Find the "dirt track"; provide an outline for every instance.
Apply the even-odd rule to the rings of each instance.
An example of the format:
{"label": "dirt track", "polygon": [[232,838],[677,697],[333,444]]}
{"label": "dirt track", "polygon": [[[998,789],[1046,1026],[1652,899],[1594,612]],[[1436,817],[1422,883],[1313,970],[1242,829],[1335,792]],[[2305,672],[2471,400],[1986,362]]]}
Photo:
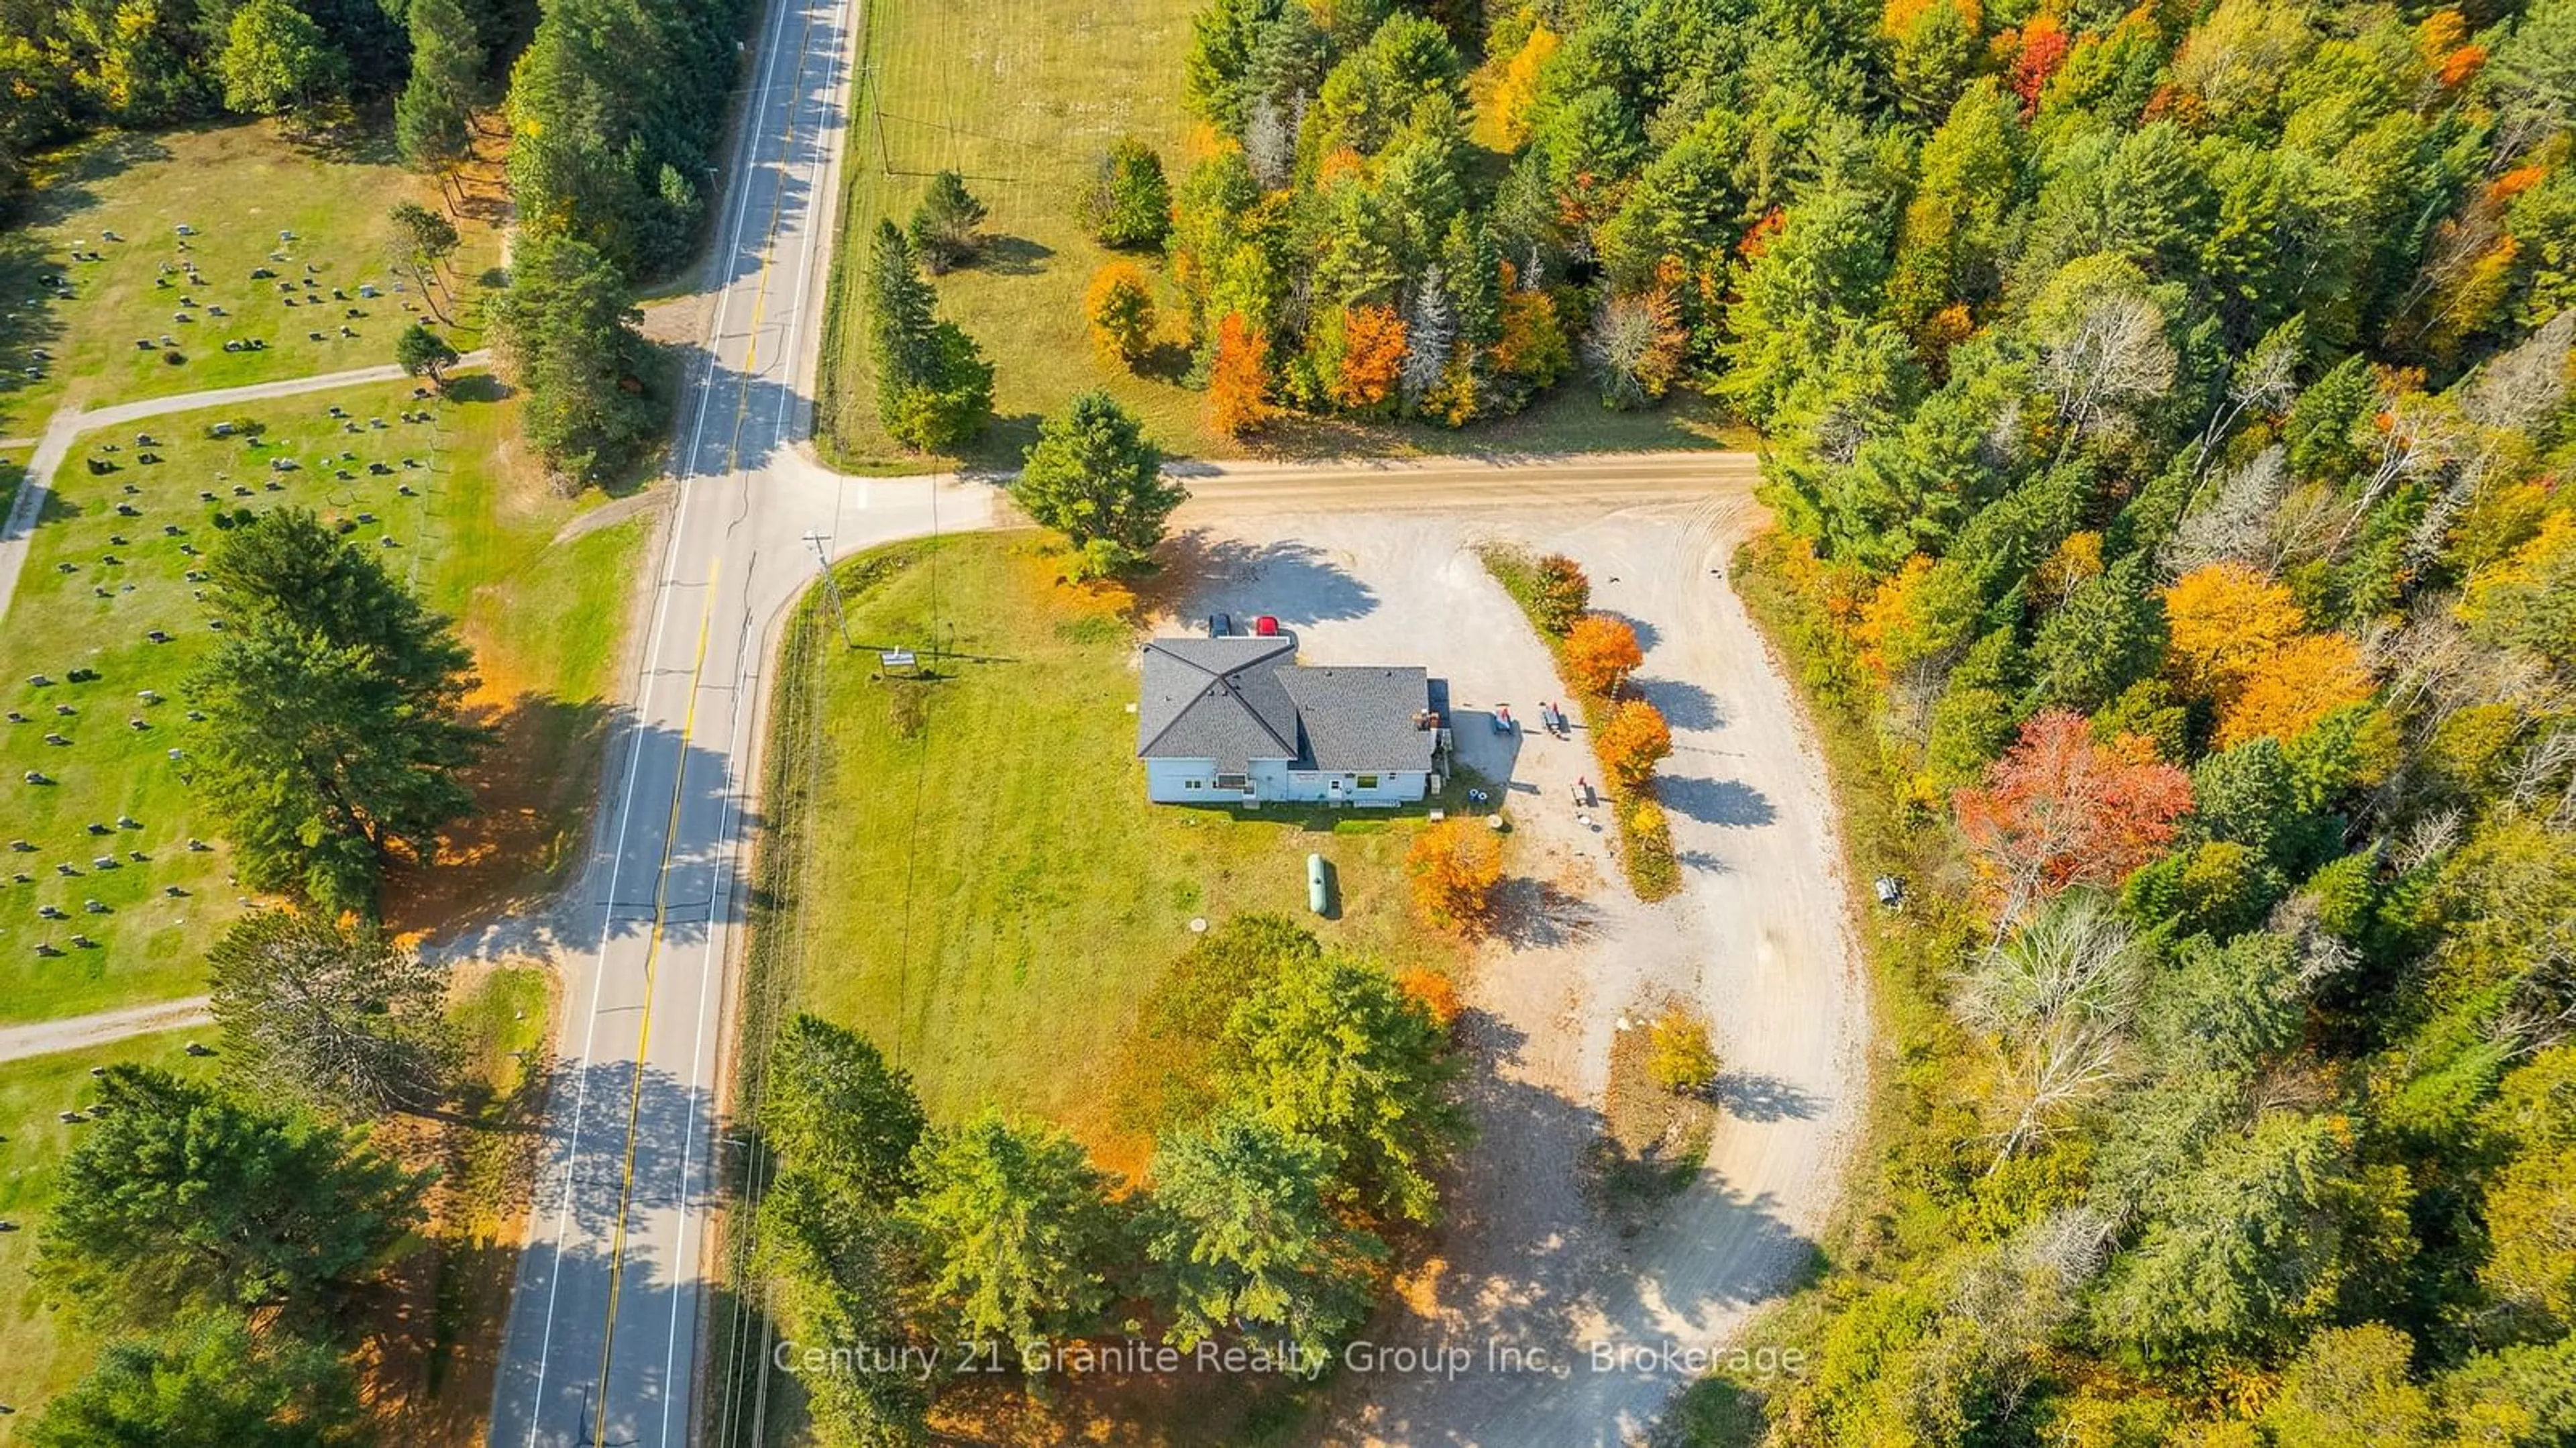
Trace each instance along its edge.
{"label": "dirt track", "polygon": [[[1693,500],[1621,501],[1615,485],[1520,490],[1489,509],[1415,513],[1416,489],[1385,513],[1355,511],[1346,480],[1308,501],[1287,483],[1207,486],[1184,520],[1209,582],[1188,607],[1274,613],[1298,629],[1311,662],[1421,661],[1450,679],[1470,762],[1510,777],[1520,868],[1541,908],[1511,939],[1487,948],[1469,988],[1479,1140],[1450,1184],[1442,1257],[1367,1336],[1375,1351],[1464,1354],[1462,1371],[1346,1365],[1316,1436],[1327,1443],[1573,1445],[1635,1442],[1692,1372],[1684,1353],[1720,1346],[1794,1274],[1828,1215],[1865,1089],[1867,1021],[1819,760],[1722,571],[1734,546],[1758,521],[1742,479],[1730,475]],[[1567,786],[1596,772],[1585,741],[1493,735],[1482,711],[1499,701],[1530,722],[1542,700],[1563,698],[1546,655],[1470,549],[1490,537],[1570,552],[1593,576],[1595,606],[1631,617],[1648,649],[1638,682],[1673,722],[1676,744],[1663,787],[1686,877],[1681,895],[1655,907],[1638,904],[1618,878],[1603,836],[1575,819]],[[1579,1157],[1598,1132],[1609,1045],[1622,1011],[1667,991],[1700,1000],[1717,1029],[1726,1111],[1698,1181],[1628,1235],[1584,1191]]]}

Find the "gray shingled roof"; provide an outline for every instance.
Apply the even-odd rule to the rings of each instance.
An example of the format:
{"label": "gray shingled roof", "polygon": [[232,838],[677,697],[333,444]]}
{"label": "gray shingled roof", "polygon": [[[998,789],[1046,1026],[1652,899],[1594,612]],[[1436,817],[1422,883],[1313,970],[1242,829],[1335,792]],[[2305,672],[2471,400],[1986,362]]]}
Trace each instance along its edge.
{"label": "gray shingled roof", "polygon": [[1299,754],[1296,710],[1279,681],[1280,666],[1294,659],[1293,638],[1233,636],[1216,638],[1184,637],[1152,640],[1144,649],[1139,705],[1139,756],[1149,758],[1213,758],[1221,772],[1242,773],[1251,759],[1295,758]]}
{"label": "gray shingled roof", "polygon": [[1416,726],[1416,716],[1429,706],[1428,673],[1421,667],[1342,666],[1308,667],[1281,668],[1276,675],[1293,703],[1303,730],[1304,748],[1297,767],[1335,773],[1430,769],[1436,732]]}
{"label": "gray shingled roof", "polygon": [[1429,769],[1436,735],[1415,725],[1415,717],[1430,704],[1430,682],[1423,668],[1367,666],[1307,667],[1295,665],[1292,638],[1234,637],[1153,639],[1143,652],[1137,753],[1144,758],[1214,759],[1220,772],[1241,773],[1253,759],[1289,759],[1297,769],[1342,772]]}

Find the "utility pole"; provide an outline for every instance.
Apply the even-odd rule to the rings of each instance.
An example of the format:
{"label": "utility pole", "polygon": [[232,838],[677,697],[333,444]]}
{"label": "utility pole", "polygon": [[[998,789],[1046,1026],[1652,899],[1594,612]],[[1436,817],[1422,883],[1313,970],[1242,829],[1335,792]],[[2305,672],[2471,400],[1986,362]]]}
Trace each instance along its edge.
{"label": "utility pole", "polygon": [[823,534],[809,530],[802,538],[813,548],[817,561],[818,571],[845,648],[856,647],[851,639],[842,599],[836,578],[830,567]]}

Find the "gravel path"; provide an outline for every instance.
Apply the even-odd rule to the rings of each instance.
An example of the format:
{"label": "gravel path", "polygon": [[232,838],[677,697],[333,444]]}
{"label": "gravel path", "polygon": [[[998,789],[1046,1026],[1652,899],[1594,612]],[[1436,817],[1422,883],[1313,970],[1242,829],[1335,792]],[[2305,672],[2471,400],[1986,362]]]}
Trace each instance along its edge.
{"label": "gravel path", "polygon": [[101,1045],[130,1037],[211,1023],[207,997],[201,996],[81,1016],[0,1028],[0,1063]]}
{"label": "gravel path", "polygon": [[[1298,630],[1313,662],[1421,661],[1449,679],[1471,763],[1511,778],[1526,921],[1484,952],[1467,990],[1478,1139],[1449,1185],[1441,1252],[1366,1335],[1374,1363],[1347,1362],[1314,1437],[1330,1444],[1606,1445],[1640,1441],[1676,1390],[1797,1272],[1830,1214],[1866,1087],[1866,1008],[1823,776],[1793,702],[1721,571],[1736,544],[1760,522],[1741,477],[1728,477],[1696,500],[1613,505],[1521,502],[1471,514],[1228,511],[1211,487],[1195,505],[1197,565],[1212,576],[1186,608],[1275,613]],[[1638,684],[1673,722],[1676,744],[1663,787],[1686,880],[1678,898],[1648,907],[1630,897],[1599,831],[1576,821],[1567,793],[1576,776],[1599,778],[1585,741],[1493,735],[1481,712],[1496,701],[1534,722],[1540,701],[1565,697],[1546,654],[1470,550],[1480,538],[1508,538],[1573,554],[1593,576],[1595,606],[1632,617],[1647,648]],[[1637,1222],[1608,1218],[1585,1190],[1580,1157],[1598,1133],[1610,1042],[1621,1014],[1667,991],[1700,1001],[1717,1031],[1725,1111],[1696,1184]]]}

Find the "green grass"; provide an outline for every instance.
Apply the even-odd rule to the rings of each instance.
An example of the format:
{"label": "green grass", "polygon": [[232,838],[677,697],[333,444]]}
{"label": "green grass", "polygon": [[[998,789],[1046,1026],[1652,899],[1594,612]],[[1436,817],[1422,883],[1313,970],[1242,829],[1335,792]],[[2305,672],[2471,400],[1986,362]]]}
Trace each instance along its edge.
{"label": "green grass", "polygon": [[[412,317],[384,259],[388,207],[404,198],[439,207],[436,184],[386,163],[323,155],[283,139],[266,123],[99,138],[40,163],[25,222],[0,235],[0,437],[33,436],[57,405],[84,406],[336,371],[390,361],[393,336]],[[498,233],[468,221],[451,273],[460,308],[437,303],[465,323],[451,333],[460,350],[478,346],[484,274],[499,261]],[[135,342],[171,335],[186,361],[176,366]],[[38,382],[24,376],[36,347],[52,353],[49,375]],[[194,260],[204,285],[174,273],[162,288],[160,266]],[[266,340],[264,351],[225,353],[225,339]],[[320,304],[285,307],[280,279]],[[46,276],[60,276],[72,286],[68,301],[42,286]],[[173,320],[182,296],[196,301],[193,323]],[[198,230],[182,253],[174,228],[182,223]],[[73,250],[103,254],[102,262],[72,261]],[[358,294],[366,281],[385,294],[370,302]],[[279,272],[278,280],[252,280],[260,266]]]}
{"label": "green grass", "polygon": [[1430,426],[1289,420],[1247,446],[1206,427],[1203,395],[1179,384],[1178,292],[1163,278],[1165,360],[1155,376],[1137,376],[1094,360],[1086,339],[1080,297],[1092,273],[1112,256],[1084,234],[1073,213],[1079,182],[1112,139],[1132,132],[1158,147],[1176,187],[1189,162],[1180,77],[1196,0],[1021,0],[1004,18],[916,0],[869,6],[864,64],[856,93],[840,245],[836,253],[818,423],[826,458],[853,470],[925,469],[931,462],[904,452],[877,424],[863,310],[853,286],[880,218],[906,222],[933,172],[956,168],[989,208],[987,259],[937,280],[943,312],[975,337],[996,367],[995,423],[964,459],[974,466],[1015,466],[1040,417],[1085,387],[1108,386],[1167,448],[1192,456],[1556,452],[1717,446],[1725,437],[1704,405],[1682,402],[1651,413],[1612,414],[1578,380],[1517,418],[1453,431]]}
{"label": "green grass", "polygon": [[[992,1102],[1067,1124],[1113,1167],[1140,1166],[1112,1098],[1128,1029],[1143,998],[1191,939],[1188,921],[1265,910],[1302,917],[1324,938],[1401,966],[1448,962],[1453,948],[1413,922],[1400,861],[1420,817],[1370,815],[1360,830],[1346,814],[1279,815],[1148,805],[1134,754],[1135,632],[1096,603],[1071,606],[1034,534],[996,534],[882,549],[845,565],[840,575],[857,651],[845,651],[809,599],[789,645],[771,750],[773,815],[762,868],[764,920],[754,991],[867,1032],[915,1074],[932,1115],[950,1120]],[[876,645],[929,639],[934,573],[942,642],[983,661],[938,662],[939,679],[917,684],[876,677]],[[1340,919],[1306,915],[1304,859],[1319,850],[1336,868]]]}
{"label": "green grass", "polygon": [[[188,993],[199,987],[202,949],[238,908],[220,843],[167,750],[187,743],[183,681],[217,643],[184,575],[214,543],[213,509],[297,503],[350,521],[351,536],[441,608],[458,613],[488,681],[484,698],[506,727],[526,719],[530,738],[568,752],[598,724],[641,531],[640,519],[551,548],[557,529],[594,500],[564,501],[509,467],[501,449],[510,403],[492,401],[490,384],[465,379],[455,400],[415,404],[408,384],[377,385],[143,423],[162,462],[144,465],[132,431],[84,437],[57,478],[0,641],[0,702],[28,720],[0,726],[0,790],[9,791],[7,835],[38,846],[0,865],[32,879],[0,885],[0,1020],[44,1019]],[[533,757],[523,748],[504,757],[539,779],[579,774],[587,758]],[[268,423],[263,447],[207,436],[211,424],[247,415]],[[326,414],[335,403],[356,419],[357,433]],[[73,667],[98,670],[97,682],[67,683]],[[398,415],[423,407],[436,420],[406,425]],[[40,770],[56,784],[23,784],[25,771]],[[117,466],[104,477],[86,471],[92,458]],[[275,458],[298,460],[296,472],[272,473]],[[52,942],[63,955],[37,956],[38,942]],[[46,904],[72,918],[41,920]],[[216,848],[190,852],[192,835]]]}
{"label": "green grass", "polygon": [[86,1370],[99,1342],[95,1333],[59,1305],[50,1305],[30,1274],[41,1226],[54,1195],[56,1171],[83,1127],[58,1122],[57,1113],[93,1101],[91,1069],[114,1064],[151,1064],[192,1076],[212,1072],[214,1060],[187,1058],[182,1049],[193,1033],[181,1031],[134,1038],[103,1047],[0,1064],[0,1206],[0,1215],[19,1229],[0,1238],[0,1401],[18,1408],[16,1416],[0,1417],[0,1445],[15,1441],[17,1427],[32,1420],[34,1405],[72,1385]]}

